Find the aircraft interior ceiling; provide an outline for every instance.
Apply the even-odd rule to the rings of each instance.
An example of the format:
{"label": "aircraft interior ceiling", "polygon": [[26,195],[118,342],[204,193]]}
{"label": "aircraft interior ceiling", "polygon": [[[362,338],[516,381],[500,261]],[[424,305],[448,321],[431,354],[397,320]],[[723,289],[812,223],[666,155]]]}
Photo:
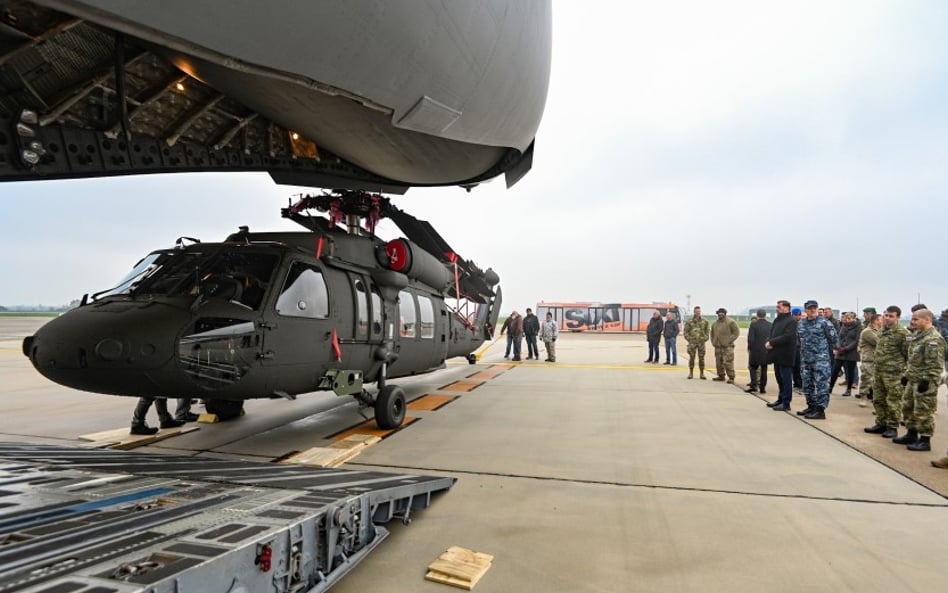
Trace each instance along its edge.
{"label": "aircraft interior ceiling", "polygon": [[288,76],[262,76],[251,68],[210,62],[178,50],[153,44],[84,19],[30,2],[0,0],[0,181],[89,177],[130,174],[196,171],[267,171],[278,183],[401,193],[413,186],[475,184],[516,166],[520,151],[448,140],[393,126],[390,114],[378,105],[363,104],[347,95],[328,93],[312,81],[297,81]]}

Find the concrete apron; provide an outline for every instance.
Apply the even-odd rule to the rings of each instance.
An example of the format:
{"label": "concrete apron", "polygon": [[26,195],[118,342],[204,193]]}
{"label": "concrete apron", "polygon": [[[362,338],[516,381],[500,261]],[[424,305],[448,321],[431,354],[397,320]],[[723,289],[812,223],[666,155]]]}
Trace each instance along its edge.
{"label": "concrete apron", "polygon": [[[834,396],[827,421],[809,423],[792,414],[771,412],[760,398],[743,393],[742,374],[735,385],[687,379],[686,354],[677,368],[642,364],[647,352],[642,336],[564,335],[559,340],[556,365],[526,360],[366,452],[346,467],[399,468],[458,476],[459,483],[424,512],[424,518],[407,527],[395,526],[392,538],[333,591],[444,591],[443,586],[421,581],[425,566],[449,546],[457,545],[495,555],[494,565],[477,586],[477,591],[749,591],[940,591],[948,587],[948,574],[942,559],[948,536],[948,499],[862,452],[831,432],[871,424],[871,408],[859,408],[856,400]],[[944,451],[913,453],[874,437],[865,442],[925,465]],[[502,340],[486,352],[481,363],[503,363]],[[927,466],[931,482],[944,486],[948,472]],[[845,407],[858,422],[835,421]],[[938,426],[948,429],[943,407]]]}

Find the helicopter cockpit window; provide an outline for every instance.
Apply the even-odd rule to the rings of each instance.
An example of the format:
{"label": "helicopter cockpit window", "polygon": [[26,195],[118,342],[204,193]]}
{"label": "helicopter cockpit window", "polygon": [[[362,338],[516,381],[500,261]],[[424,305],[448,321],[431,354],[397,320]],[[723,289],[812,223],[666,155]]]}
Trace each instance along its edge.
{"label": "helicopter cockpit window", "polygon": [[173,249],[153,252],[139,262],[134,268],[116,287],[95,295],[94,299],[122,294],[134,295],[185,296],[227,300],[251,309],[259,308],[278,259],[276,254],[241,250],[237,252],[217,246],[199,249]]}
{"label": "helicopter cockpit window", "polygon": [[414,298],[410,292],[404,291],[399,292],[399,320],[400,336],[404,338],[414,338],[416,335],[416,314]]}
{"label": "helicopter cockpit window", "polygon": [[94,296],[98,298],[127,293],[134,286],[144,277],[154,272],[158,268],[157,260],[162,256],[162,252],[154,252],[139,261],[127,275],[121,279],[115,287]]}
{"label": "helicopter cockpit window", "polygon": [[221,251],[208,265],[203,266],[192,282],[188,294],[201,295],[208,299],[218,298],[242,305],[250,309],[259,310],[278,259],[275,254],[265,253]]}
{"label": "helicopter cockpit window", "polygon": [[368,297],[365,283],[362,278],[352,276],[352,281],[354,289],[354,295],[356,302],[356,316],[355,335],[356,339],[364,339],[368,338],[369,328]]}
{"label": "helicopter cockpit window", "polygon": [[429,297],[418,295],[418,301],[420,316],[420,337],[423,339],[432,339],[434,336],[434,314],[432,301]]}
{"label": "helicopter cockpit window", "polygon": [[294,262],[288,274],[276,304],[277,313],[284,316],[314,318],[327,318],[329,314],[329,302],[327,286],[322,274],[316,267],[300,262]]}
{"label": "helicopter cockpit window", "polygon": [[382,317],[382,300],[379,288],[372,284],[371,289],[371,316],[372,320],[371,325],[371,334],[373,338],[381,336],[382,332]]}

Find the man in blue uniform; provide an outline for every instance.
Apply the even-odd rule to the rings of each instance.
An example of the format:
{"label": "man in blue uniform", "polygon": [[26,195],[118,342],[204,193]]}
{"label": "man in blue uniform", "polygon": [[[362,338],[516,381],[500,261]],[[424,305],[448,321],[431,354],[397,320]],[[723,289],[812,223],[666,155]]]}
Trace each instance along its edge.
{"label": "man in blue uniform", "polygon": [[803,387],[808,407],[797,413],[810,420],[825,419],[825,411],[829,403],[829,382],[831,370],[830,352],[837,347],[838,340],[837,333],[833,325],[825,318],[820,316],[818,303],[812,299],[804,304],[805,316],[797,326],[797,330],[800,341]]}

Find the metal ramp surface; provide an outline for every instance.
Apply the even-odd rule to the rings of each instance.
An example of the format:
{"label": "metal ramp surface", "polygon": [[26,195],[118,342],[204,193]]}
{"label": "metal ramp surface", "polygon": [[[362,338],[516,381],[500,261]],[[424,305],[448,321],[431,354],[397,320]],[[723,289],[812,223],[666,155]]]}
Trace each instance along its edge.
{"label": "metal ramp surface", "polygon": [[408,521],[411,511],[428,507],[433,493],[451,488],[455,478],[306,467],[277,464],[15,443],[0,443],[0,592],[63,593],[203,592],[242,593],[326,591],[389,534],[381,524],[396,518]]}

